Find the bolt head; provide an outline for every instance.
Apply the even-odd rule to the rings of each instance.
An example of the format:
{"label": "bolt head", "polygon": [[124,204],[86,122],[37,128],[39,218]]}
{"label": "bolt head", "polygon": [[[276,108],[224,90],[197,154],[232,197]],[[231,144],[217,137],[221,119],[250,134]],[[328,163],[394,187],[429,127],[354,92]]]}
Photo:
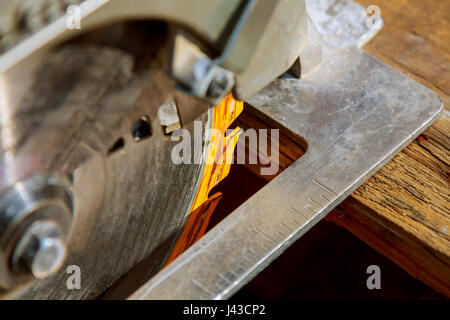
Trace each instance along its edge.
{"label": "bolt head", "polygon": [[62,237],[62,233],[59,227],[56,223],[49,221],[38,221],[28,228],[16,249],[17,260],[37,279],[44,279],[57,272],[62,265],[66,255],[66,247]]}
{"label": "bolt head", "polygon": [[38,249],[35,251],[33,259],[29,262],[29,268],[35,278],[40,279],[44,279],[58,271],[62,264],[64,260],[65,254],[65,246],[61,239],[53,238],[43,238],[38,240],[39,242]]}
{"label": "bolt head", "polygon": [[218,73],[213,79],[210,84],[208,88],[207,94],[211,97],[214,98],[218,98],[222,96],[228,85],[228,80],[226,76],[222,73]]}
{"label": "bolt head", "polygon": [[71,181],[64,176],[56,175],[49,175],[35,174],[22,181],[18,181],[8,190],[0,196],[0,231],[0,241],[1,245],[0,252],[0,289],[12,289],[35,278],[42,279],[54,273],[62,266],[66,253],[65,245],[69,235],[74,203]]}

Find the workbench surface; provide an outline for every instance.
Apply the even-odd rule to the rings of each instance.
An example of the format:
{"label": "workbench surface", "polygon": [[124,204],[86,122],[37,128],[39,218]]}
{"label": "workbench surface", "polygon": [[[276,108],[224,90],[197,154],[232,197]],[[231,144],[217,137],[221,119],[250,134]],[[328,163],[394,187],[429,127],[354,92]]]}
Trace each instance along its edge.
{"label": "workbench surface", "polygon": [[363,6],[378,5],[381,9],[381,14],[385,22],[384,29],[363,49],[371,54],[439,94],[445,105],[444,115],[435,124],[371,178],[336,209],[328,215],[327,219],[345,228],[396,263],[413,276],[422,281],[446,296],[450,297],[450,191],[449,187],[450,141],[449,137],[450,125],[449,113],[450,67],[450,1],[422,0],[358,0]]}

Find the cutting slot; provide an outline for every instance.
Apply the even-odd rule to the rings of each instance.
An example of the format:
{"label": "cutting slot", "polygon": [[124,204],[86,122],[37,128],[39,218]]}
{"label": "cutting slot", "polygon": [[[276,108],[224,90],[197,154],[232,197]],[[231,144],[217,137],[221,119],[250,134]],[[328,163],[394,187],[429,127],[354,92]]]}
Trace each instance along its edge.
{"label": "cutting slot", "polygon": [[150,122],[148,117],[147,116],[143,116],[137,121],[133,124],[132,129],[132,133],[134,141],[139,142],[148,138],[152,135],[152,131]]}

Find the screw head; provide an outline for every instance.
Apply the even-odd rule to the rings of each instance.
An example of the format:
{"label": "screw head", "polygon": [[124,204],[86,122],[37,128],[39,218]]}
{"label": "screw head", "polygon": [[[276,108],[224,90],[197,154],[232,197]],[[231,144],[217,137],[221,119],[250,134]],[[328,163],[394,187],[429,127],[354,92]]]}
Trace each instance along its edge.
{"label": "screw head", "polygon": [[48,238],[44,238],[37,240],[39,241],[38,250],[34,253],[34,257],[29,263],[29,268],[35,278],[40,279],[46,278],[57,271],[61,266],[64,260],[65,254],[65,247],[63,243],[60,239]]}

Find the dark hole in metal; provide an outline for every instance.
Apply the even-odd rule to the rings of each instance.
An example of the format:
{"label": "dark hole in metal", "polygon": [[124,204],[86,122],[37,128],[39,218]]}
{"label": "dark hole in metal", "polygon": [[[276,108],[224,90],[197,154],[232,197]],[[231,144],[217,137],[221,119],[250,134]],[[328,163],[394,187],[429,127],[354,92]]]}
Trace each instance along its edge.
{"label": "dark hole in metal", "polygon": [[115,143],[110,147],[108,151],[108,155],[113,155],[111,154],[115,153],[120,150],[125,146],[125,142],[123,138],[121,137],[118,139],[117,139]]}
{"label": "dark hole in metal", "polygon": [[139,119],[139,120],[135,122],[132,128],[132,132],[134,140],[138,142],[147,138],[151,136],[152,135],[152,131],[150,123],[148,117],[144,116]]}

